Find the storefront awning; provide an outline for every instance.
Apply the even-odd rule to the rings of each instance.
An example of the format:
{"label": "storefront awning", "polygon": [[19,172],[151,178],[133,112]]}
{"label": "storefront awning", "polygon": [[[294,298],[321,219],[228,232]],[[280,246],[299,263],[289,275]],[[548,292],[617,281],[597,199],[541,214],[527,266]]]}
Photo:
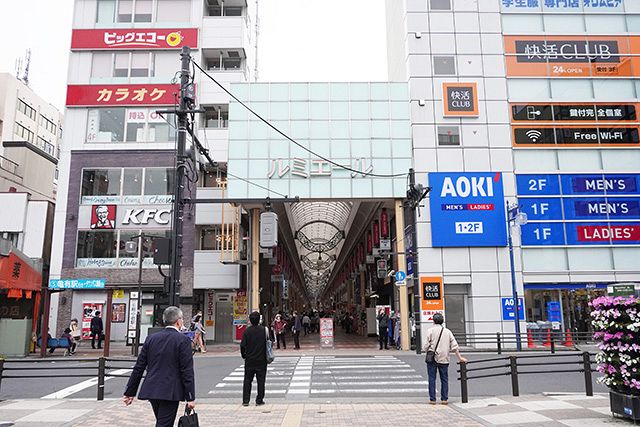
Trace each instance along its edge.
{"label": "storefront awning", "polygon": [[12,250],[8,256],[0,256],[0,289],[35,291],[40,291],[42,286],[42,277],[41,272],[37,270],[33,263],[25,256],[18,252]]}
{"label": "storefront awning", "polygon": [[610,283],[547,283],[525,284],[524,285],[525,290],[564,290],[587,289],[606,289]]}

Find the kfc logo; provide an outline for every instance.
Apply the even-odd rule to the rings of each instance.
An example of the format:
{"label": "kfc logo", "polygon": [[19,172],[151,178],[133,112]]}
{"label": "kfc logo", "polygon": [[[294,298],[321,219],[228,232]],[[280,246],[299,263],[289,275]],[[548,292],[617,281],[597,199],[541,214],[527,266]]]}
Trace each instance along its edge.
{"label": "kfc logo", "polygon": [[90,228],[93,229],[115,229],[116,215],[116,205],[92,205],[91,221]]}

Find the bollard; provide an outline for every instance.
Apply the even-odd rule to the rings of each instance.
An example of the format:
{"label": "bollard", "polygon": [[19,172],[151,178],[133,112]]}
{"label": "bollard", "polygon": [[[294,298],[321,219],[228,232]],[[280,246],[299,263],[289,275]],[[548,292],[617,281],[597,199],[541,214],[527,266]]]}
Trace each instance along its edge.
{"label": "bollard", "polygon": [[590,354],[587,352],[583,352],[583,361],[585,381],[586,395],[589,396],[593,396],[593,389],[592,376],[591,367]]}
{"label": "bollard", "polygon": [[555,354],[555,341],[554,334],[551,334],[551,342],[550,340],[551,346],[550,345],[551,350],[551,353],[554,354]]}
{"label": "bollard", "polygon": [[462,403],[468,403],[468,385],[467,370],[466,363],[460,363],[460,370],[461,392],[461,397]]}
{"label": "bollard", "polygon": [[518,370],[517,372],[517,357],[515,356],[510,356],[510,371],[512,387],[512,394],[514,397],[518,397],[519,395]]}
{"label": "bollard", "polygon": [[104,386],[105,382],[106,360],[103,356],[98,359],[98,372],[97,395],[97,400],[100,401],[104,400]]}
{"label": "bollard", "polygon": [[4,368],[4,359],[0,358],[0,388],[1,386],[2,380]]}
{"label": "bollard", "polygon": [[499,332],[496,333],[497,343],[497,350],[498,354],[502,354],[502,350],[501,333]]}

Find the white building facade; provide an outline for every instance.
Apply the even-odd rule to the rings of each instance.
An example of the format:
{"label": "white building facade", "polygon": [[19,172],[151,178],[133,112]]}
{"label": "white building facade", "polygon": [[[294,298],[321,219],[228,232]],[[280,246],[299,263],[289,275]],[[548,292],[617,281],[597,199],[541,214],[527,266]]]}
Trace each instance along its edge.
{"label": "white building facade", "polygon": [[[130,339],[131,293],[137,285],[139,252],[129,253],[125,250],[126,242],[142,240],[143,280],[142,338],[164,307],[159,299],[163,281],[153,261],[153,238],[170,236],[175,136],[175,117],[171,114],[160,115],[155,111],[170,109],[175,106],[181,47],[190,46],[194,60],[224,84],[253,80],[255,64],[255,3],[239,0],[76,0],[69,68],[66,117],[67,143],[61,153],[60,178],[62,182],[56,213],[54,247],[59,248],[53,255],[52,279],[106,279],[107,291],[67,291],[52,296],[51,331],[64,329],[70,319],[97,309],[106,312],[107,292],[113,292],[112,341]],[[231,339],[232,317],[217,325],[215,303],[208,311],[205,306],[208,299],[232,302],[241,283],[239,265],[221,265],[213,234],[223,223],[220,206],[194,205],[186,211],[181,301],[187,315],[193,310],[203,310],[209,339],[216,339],[217,332]],[[200,139],[221,167],[214,172],[204,168],[192,171],[194,183],[188,193],[193,197],[219,198],[226,183],[227,124],[229,96],[209,83],[202,85],[204,77],[198,71],[194,80],[198,104],[207,110],[194,124]]]}
{"label": "white building facade", "polygon": [[409,80],[414,160],[418,181],[433,188],[418,223],[419,275],[443,278],[447,324],[457,334],[514,333],[513,292],[507,240],[505,202],[517,203],[528,216],[528,224],[513,228],[517,293],[524,301],[521,317],[522,330],[542,328],[557,330],[557,340],[566,340],[566,332],[589,332],[588,300],[611,291],[612,284],[640,281],[638,219],[640,152],[638,148],[638,107],[640,64],[637,59],[640,4],[632,0],[402,0],[387,0],[389,80]]}

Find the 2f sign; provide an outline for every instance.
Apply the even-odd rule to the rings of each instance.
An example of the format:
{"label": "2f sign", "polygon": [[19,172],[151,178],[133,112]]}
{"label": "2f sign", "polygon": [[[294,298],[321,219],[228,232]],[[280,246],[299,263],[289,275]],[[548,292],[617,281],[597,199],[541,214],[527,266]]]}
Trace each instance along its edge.
{"label": "2f sign", "polygon": [[529,190],[533,192],[542,192],[547,185],[547,179],[543,178],[538,178],[540,179],[530,179],[529,182]]}

